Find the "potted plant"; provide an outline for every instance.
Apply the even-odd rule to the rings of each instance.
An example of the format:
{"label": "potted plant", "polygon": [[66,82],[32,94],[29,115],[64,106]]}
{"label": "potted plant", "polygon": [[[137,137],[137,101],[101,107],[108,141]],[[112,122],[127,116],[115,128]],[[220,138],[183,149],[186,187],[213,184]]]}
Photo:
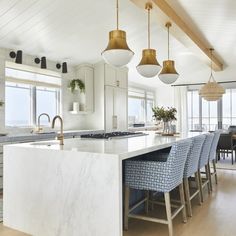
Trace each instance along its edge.
{"label": "potted plant", "polygon": [[75,79],[71,80],[68,87],[70,88],[72,93],[76,90],[77,90],[79,89],[81,93],[84,93],[85,91],[85,85],[83,81],[79,79]]}
{"label": "potted plant", "polygon": [[170,134],[171,132],[171,122],[175,120],[176,120],[176,115],[177,111],[176,108],[170,107],[164,108],[163,106],[161,107],[156,107],[152,108],[153,114],[154,112],[153,117],[154,117],[156,121],[162,121],[164,125],[163,134]]}

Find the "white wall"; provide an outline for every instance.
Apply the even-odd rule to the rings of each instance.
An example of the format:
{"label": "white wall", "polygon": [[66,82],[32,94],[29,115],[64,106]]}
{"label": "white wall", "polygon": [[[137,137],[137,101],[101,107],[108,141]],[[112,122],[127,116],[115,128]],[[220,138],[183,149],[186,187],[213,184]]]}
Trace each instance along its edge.
{"label": "white wall", "polygon": [[156,105],[159,106],[169,107],[174,106],[174,87],[173,87],[169,85],[164,85],[164,84],[156,88]]}
{"label": "white wall", "polygon": [[[63,117],[64,123],[64,129],[89,129],[86,123],[86,116],[76,115],[69,114],[69,110],[71,110],[71,105],[73,101],[73,95],[67,87],[69,80],[76,78],[75,69],[76,68],[68,66],[68,74],[62,74],[62,92],[61,101],[62,107],[61,112]],[[9,57],[9,52],[12,50],[0,48],[0,100],[5,101],[5,61],[13,61],[16,60]],[[5,106],[0,108],[0,131],[3,132],[15,133],[16,132],[27,132],[32,129],[20,129],[22,128],[14,129],[5,129]],[[27,55],[23,54],[23,64],[36,67],[40,67],[34,63],[34,58],[37,56]],[[56,62],[47,60],[47,69],[52,71],[61,72],[55,68]]]}

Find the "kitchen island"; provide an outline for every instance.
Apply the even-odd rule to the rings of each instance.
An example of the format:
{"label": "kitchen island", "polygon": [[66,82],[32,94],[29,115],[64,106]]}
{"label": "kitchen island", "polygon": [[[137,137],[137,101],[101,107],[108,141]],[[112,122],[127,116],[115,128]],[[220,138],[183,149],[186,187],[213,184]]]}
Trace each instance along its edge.
{"label": "kitchen island", "polygon": [[198,133],[193,133],[183,134],[177,137],[163,137],[158,135],[151,131],[149,135],[129,138],[122,138],[106,140],[83,139],[79,138],[71,139],[65,139],[65,146],[60,146],[58,141],[52,141],[22,144],[8,145],[4,147],[4,205],[3,214],[4,225],[24,232],[36,236],[123,236],[122,209],[122,162],[126,159],[165,148],[170,147],[174,142],[198,135]]}

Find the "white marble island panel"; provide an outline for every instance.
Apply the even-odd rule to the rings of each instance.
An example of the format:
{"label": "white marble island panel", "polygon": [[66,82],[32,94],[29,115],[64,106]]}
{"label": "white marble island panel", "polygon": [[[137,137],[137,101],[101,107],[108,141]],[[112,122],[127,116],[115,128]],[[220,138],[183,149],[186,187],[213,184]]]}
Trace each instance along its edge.
{"label": "white marble island panel", "polygon": [[138,137],[106,140],[80,139],[71,139],[65,140],[65,146],[60,146],[57,141],[43,142],[28,144],[20,144],[4,146],[4,224],[12,228],[37,236],[102,236],[106,235],[113,236],[122,236],[122,160],[142,154],[171,146],[174,142],[197,134],[180,135],[182,137],[161,137],[152,133],[150,135]]}

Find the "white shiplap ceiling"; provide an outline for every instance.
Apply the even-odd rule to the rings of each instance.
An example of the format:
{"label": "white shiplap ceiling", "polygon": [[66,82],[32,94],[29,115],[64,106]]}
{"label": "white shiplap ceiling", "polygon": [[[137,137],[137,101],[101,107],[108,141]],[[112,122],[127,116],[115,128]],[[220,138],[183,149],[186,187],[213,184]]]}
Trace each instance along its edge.
{"label": "white shiplap ceiling", "polygon": [[[51,60],[60,61],[65,60],[74,65],[85,62],[89,63],[93,63],[101,60],[101,51],[105,48],[108,41],[108,31],[115,29],[115,0],[85,0],[0,0],[0,47],[17,49],[21,49],[28,54],[41,56],[44,55]],[[230,0],[225,1],[205,0],[191,1],[187,0],[168,0],[167,2],[185,19],[197,29],[198,33],[202,35],[216,50],[216,51],[226,63],[227,67],[225,71],[217,73],[218,80],[233,80],[236,73],[235,68],[236,50],[234,43],[236,36],[236,0]],[[139,62],[142,48],[146,47],[146,14],[144,10],[138,8],[130,0],[120,0],[120,24],[121,28],[127,31],[128,42],[131,49],[136,53],[134,58],[130,65],[130,74],[129,79],[132,81],[153,86],[161,86],[157,78],[147,80],[140,77],[137,73],[135,67]],[[209,68],[189,51],[179,42],[175,39],[171,37],[171,48],[172,56],[176,61],[176,66],[181,76],[178,83],[206,81],[209,73]],[[165,28],[153,21],[152,28],[152,46],[157,49],[159,63],[166,58],[167,37]]]}

